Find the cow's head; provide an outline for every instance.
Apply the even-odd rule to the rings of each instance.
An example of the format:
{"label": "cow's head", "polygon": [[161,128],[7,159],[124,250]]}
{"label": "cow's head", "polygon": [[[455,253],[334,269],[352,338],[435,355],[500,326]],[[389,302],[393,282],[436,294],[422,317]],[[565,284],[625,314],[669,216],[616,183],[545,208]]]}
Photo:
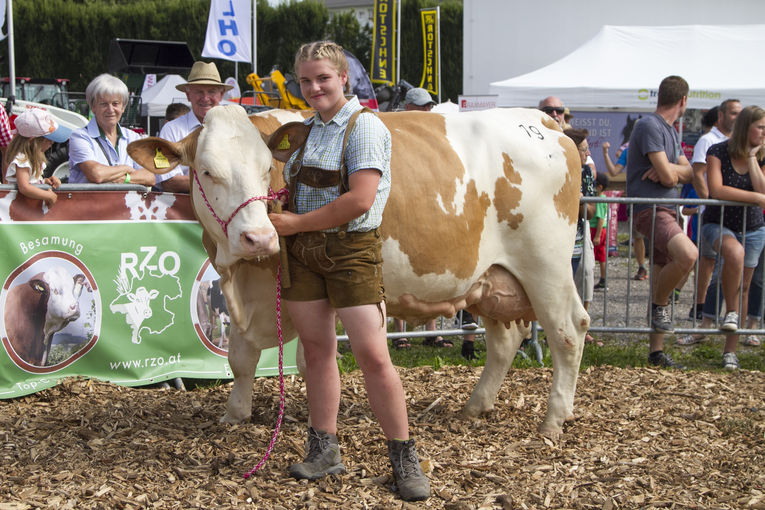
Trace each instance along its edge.
{"label": "cow's head", "polygon": [[216,244],[216,263],[218,267],[232,265],[237,259],[251,259],[270,256],[279,250],[278,237],[267,216],[267,201],[259,199],[249,201],[254,197],[268,196],[272,156],[260,133],[250,121],[244,109],[237,105],[216,106],[206,114],[203,126],[179,142],[171,142],[155,137],[143,139],[129,144],[128,151],[132,158],[142,166],[155,173],[165,173],[179,164],[190,166],[196,174],[190,181],[192,203],[199,221]]}
{"label": "cow's head", "polygon": [[79,299],[86,282],[84,275],[80,274],[73,276],[64,268],[55,266],[38,275],[32,281],[43,282],[48,290],[46,321],[44,329],[46,336],[61,329],[69,323],[78,319],[80,315]]}

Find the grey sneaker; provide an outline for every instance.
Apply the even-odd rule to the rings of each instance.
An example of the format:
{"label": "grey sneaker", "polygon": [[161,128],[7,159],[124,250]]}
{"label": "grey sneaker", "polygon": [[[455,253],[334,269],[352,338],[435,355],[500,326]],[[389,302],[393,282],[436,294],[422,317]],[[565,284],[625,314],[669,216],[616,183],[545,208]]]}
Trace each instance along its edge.
{"label": "grey sneaker", "polygon": [[649,354],[648,359],[649,364],[659,367],[664,368],[677,369],[681,369],[685,368],[684,366],[675,362],[671,357],[671,356],[662,351],[656,351]]}
{"label": "grey sneaker", "polygon": [[651,325],[654,330],[659,333],[674,333],[673,325],[670,316],[669,305],[662,306],[656,305],[652,307],[651,321]]}
{"label": "grey sneaker", "polygon": [[725,352],[722,357],[723,363],[723,368],[727,370],[737,370],[740,368],[739,361],[735,352]]}
{"label": "grey sneaker", "polygon": [[393,490],[398,492],[403,501],[418,501],[428,499],[430,495],[430,482],[421,469],[413,438],[406,441],[394,440],[388,441],[389,457],[393,471],[394,479]]}
{"label": "grey sneaker", "polygon": [[337,474],[345,472],[345,468],[341,460],[340,451],[336,435],[314,430],[311,426],[308,430],[308,437],[306,445],[306,457],[304,462],[294,464],[289,467],[289,474],[296,479],[306,479],[313,480],[321,478],[329,474]]}
{"label": "grey sneaker", "polygon": [[739,317],[737,312],[732,311],[726,313],[723,320],[722,324],[720,326],[720,330],[728,332],[735,332],[738,328],[738,323]]}

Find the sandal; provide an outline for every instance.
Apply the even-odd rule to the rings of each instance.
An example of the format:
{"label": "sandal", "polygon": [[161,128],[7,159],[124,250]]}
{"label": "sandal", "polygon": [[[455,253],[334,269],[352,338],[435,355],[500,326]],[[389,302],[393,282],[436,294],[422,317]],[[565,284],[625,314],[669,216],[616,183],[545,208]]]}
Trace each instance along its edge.
{"label": "sandal", "polygon": [[746,346],[760,346],[761,342],[759,338],[755,335],[748,335],[743,339],[742,343]]}
{"label": "sandal", "polygon": [[604,345],[603,342],[595,340],[588,332],[585,336],[585,343],[592,343],[599,347],[601,347]]}
{"label": "sandal", "polygon": [[695,344],[700,342],[705,339],[705,335],[697,336],[689,334],[681,337],[677,337],[675,344],[677,345],[686,346]]}
{"label": "sandal", "polygon": [[392,344],[394,348],[398,350],[411,348],[411,344],[407,338],[398,338],[392,340]]}
{"label": "sandal", "polygon": [[440,336],[432,337],[434,336],[430,336],[423,339],[423,346],[432,346],[442,348],[450,348],[454,346],[452,342]]}

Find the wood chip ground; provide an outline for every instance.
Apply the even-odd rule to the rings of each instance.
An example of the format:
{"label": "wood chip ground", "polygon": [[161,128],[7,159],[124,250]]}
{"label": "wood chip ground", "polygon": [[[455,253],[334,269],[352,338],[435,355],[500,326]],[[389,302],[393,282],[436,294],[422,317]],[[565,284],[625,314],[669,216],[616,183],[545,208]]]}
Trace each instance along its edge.
{"label": "wood chip ground", "polygon": [[445,367],[435,371],[428,367],[400,370],[407,394],[411,428],[434,491],[429,501],[414,504],[401,502],[390,491],[389,466],[381,432],[370,411],[360,372],[344,375],[339,427],[347,473],[316,482],[294,481],[286,475],[288,465],[302,458],[307,413],[302,382],[298,377],[288,377],[285,421],[269,462],[248,481],[241,477],[262,457],[272,433],[279,406],[278,378],[255,380],[255,415],[250,423],[234,426],[218,424],[230,389],[228,385],[185,392],[127,388],[96,381],[72,380],[32,396],[0,402],[0,510],[43,509],[189,509],[193,508],[330,509],[444,508],[453,510],[531,508],[614,509],[624,508],[765,509],[765,373],[741,371],[735,373],[677,372],[643,369],[592,368],[581,374],[576,399],[576,420],[566,425],[562,439],[554,442],[535,433],[544,413],[552,375],[549,369],[517,370],[506,378],[493,412],[473,421],[461,418],[459,412],[480,374],[480,367]]}

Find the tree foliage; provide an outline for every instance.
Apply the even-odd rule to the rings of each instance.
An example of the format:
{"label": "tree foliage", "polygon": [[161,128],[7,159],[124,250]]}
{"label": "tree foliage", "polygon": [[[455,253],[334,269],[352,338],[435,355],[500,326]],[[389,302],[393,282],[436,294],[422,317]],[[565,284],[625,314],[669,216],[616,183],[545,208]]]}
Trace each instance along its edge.
{"label": "tree foliage", "polygon": [[[13,3],[16,76],[69,78],[72,90],[82,90],[93,77],[108,70],[108,49],[113,38],[176,41],[186,41],[194,58],[200,60],[206,29],[210,0],[22,0]],[[332,16],[320,0],[289,1],[272,6],[265,0],[257,0],[257,72],[266,76],[275,65],[283,72],[291,72],[295,52],[301,43],[321,39],[333,39],[353,53],[367,68],[370,64],[372,27],[361,27],[352,11]],[[401,38],[401,77],[415,85],[419,85],[423,67],[421,30],[419,8],[441,5],[441,32],[442,98],[456,99],[462,88],[462,3],[458,0],[403,0]],[[235,75],[235,63],[223,60],[215,60],[222,77]],[[239,63],[239,85],[246,90],[245,76],[251,71],[251,64]],[[8,44],[0,44],[0,55],[7,75]]]}

